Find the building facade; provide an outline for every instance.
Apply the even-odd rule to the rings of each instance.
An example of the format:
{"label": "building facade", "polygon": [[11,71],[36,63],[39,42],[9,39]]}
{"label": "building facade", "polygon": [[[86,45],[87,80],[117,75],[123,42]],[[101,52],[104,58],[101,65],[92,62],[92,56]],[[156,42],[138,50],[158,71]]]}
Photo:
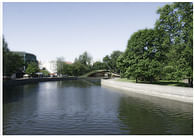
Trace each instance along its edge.
{"label": "building facade", "polygon": [[25,52],[16,51],[12,51],[13,53],[18,55],[22,58],[24,63],[24,65],[23,69],[24,67],[23,71],[25,71],[27,67],[28,64],[32,62],[36,62],[38,65],[38,62],[36,56],[34,54]]}
{"label": "building facade", "polygon": [[41,68],[45,68],[51,73],[56,73],[57,72],[56,61],[48,61],[46,62],[40,62],[39,67]]}

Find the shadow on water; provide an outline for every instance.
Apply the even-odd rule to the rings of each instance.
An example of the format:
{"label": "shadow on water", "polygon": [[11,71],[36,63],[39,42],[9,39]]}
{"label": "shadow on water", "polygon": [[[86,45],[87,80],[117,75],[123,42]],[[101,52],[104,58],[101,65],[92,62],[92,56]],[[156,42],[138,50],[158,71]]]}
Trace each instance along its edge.
{"label": "shadow on water", "polygon": [[87,79],[81,79],[76,81],[74,80],[68,80],[62,81],[58,81],[57,85],[59,88],[68,87],[83,88],[88,88],[94,86],[100,86],[101,84],[100,79],[95,79],[91,80]]}
{"label": "shadow on water", "polygon": [[32,84],[28,84],[20,86],[10,87],[3,87],[3,104],[5,104],[18,101],[22,99],[23,98],[31,96],[33,93],[38,91],[39,87],[38,88],[39,84],[38,83],[34,83]]}
{"label": "shadow on water", "polygon": [[113,90],[112,92],[120,93],[124,95],[120,98],[119,107],[119,111],[118,118],[128,127],[120,128],[126,130],[130,131],[128,133],[132,135],[167,135],[175,134],[176,135],[192,135],[193,133],[193,105],[191,104],[174,101],[150,96],[147,96],[139,94],[128,92],[129,94],[123,91],[110,88],[106,88]]}

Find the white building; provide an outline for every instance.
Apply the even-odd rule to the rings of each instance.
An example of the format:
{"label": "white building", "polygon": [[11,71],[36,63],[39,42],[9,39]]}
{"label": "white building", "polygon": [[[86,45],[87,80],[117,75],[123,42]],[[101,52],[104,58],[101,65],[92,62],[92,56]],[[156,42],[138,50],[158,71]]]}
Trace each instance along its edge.
{"label": "white building", "polygon": [[49,61],[47,62],[41,62],[40,61],[39,66],[42,70],[43,67],[47,69],[45,70],[47,70],[51,73],[56,73],[57,72],[56,61]]}

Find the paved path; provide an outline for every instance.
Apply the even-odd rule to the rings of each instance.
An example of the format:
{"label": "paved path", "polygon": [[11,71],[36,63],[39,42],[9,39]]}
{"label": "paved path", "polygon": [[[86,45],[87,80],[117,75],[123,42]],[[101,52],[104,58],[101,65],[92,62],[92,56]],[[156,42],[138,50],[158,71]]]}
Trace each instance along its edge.
{"label": "paved path", "polygon": [[102,79],[101,81],[101,85],[106,86],[107,86],[123,90],[127,90],[127,91],[141,94],[153,96],[179,101],[184,102],[193,103],[193,88],[180,87],[174,86],[166,86],[150,84],[142,84],[138,83],[124,82],[118,81],[115,79],[110,79],[106,80]]}

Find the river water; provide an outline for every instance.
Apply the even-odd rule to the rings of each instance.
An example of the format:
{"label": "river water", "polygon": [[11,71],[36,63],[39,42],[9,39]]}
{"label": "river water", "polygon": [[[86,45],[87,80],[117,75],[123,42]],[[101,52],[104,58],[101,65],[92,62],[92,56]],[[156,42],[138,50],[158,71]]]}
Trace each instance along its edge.
{"label": "river water", "polygon": [[105,88],[101,87],[99,80],[69,80],[65,81],[43,82],[8,88],[4,88],[3,93],[3,135],[12,134],[19,135],[27,134],[46,135],[51,134],[55,135],[84,134],[94,134],[99,135],[112,134],[125,134],[140,135],[155,134],[159,135],[164,134],[168,135],[171,134],[193,134],[193,109],[192,104],[189,104],[156,98],[148,96],[133,94],[132,96],[126,95],[121,91],[115,89]]}

